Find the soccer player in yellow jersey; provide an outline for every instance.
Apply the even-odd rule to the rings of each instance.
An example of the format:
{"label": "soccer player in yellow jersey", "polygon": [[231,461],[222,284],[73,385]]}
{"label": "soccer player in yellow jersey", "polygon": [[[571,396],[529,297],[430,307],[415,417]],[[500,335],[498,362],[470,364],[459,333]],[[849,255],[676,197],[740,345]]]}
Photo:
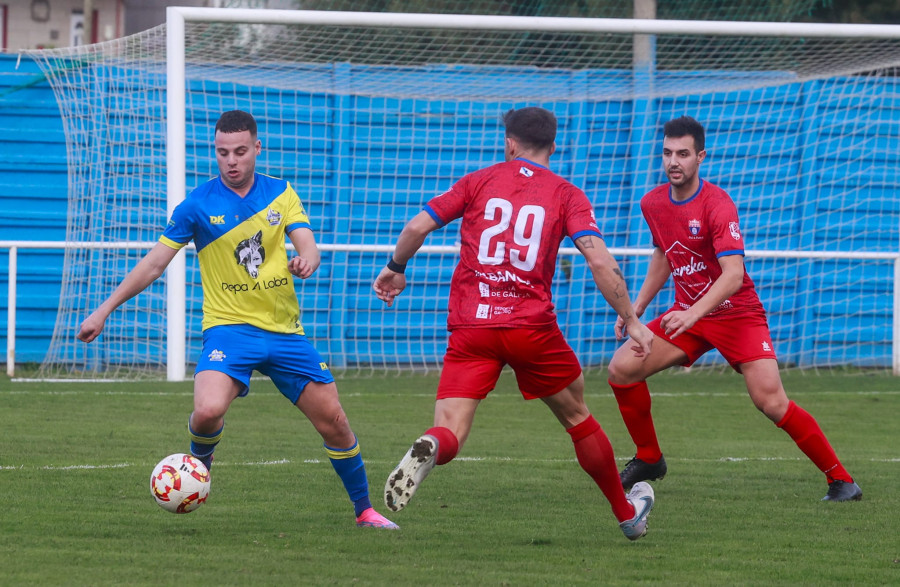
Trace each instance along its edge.
{"label": "soccer player in yellow jersey", "polygon": [[[223,435],[225,414],[232,401],[249,393],[251,371],[255,369],[269,376],[283,395],[301,410],[323,438],[325,449],[354,506],[358,526],[398,529],[397,525],[377,513],[370,503],[367,476],[357,440],[340,403],[336,383],[324,360],[305,336],[299,320],[299,307],[292,276],[307,279],[319,268],[321,258],[308,217],[296,192],[287,181],[256,173],[256,157],[262,152],[255,119],[249,113],[237,110],[223,113],[216,124],[214,145],[219,175],[192,191],[184,201],[176,207],[158,243],[150,250],[114,291],[82,324],[77,338],[88,343],[100,335],[109,314],[157,280],[180,249],[194,239],[200,265],[203,294],[203,349],[194,375],[194,409],[189,419],[190,451],[210,468],[214,450]],[[288,261],[285,234],[298,253]]]}

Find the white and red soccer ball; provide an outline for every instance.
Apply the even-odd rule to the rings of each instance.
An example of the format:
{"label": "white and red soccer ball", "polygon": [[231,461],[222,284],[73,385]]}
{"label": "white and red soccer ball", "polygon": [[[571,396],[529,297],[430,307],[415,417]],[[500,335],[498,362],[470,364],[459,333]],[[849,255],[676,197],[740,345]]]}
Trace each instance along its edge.
{"label": "white and red soccer ball", "polygon": [[172,513],[182,514],[190,512],[200,507],[207,499],[210,487],[210,474],[205,465],[197,458],[187,454],[177,453],[168,456],[157,464],[150,477],[150,491],[159,506]]}

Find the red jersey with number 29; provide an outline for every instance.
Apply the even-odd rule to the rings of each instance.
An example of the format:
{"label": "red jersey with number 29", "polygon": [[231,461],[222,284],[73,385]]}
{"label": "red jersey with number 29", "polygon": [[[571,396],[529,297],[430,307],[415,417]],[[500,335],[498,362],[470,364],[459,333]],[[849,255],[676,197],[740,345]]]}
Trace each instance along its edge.
{"label": "red jersey with number 29", "polygon": [[[652,235],[654,245],[663,251],[671,269],[676,292],[674,308],[687,309],[703,296],[722,273],[718,258],[729,255],[744,255],[744,243],[735,206],[729,195],[719,187],[702,180],[699,189],[690,199],[678,201],[671,199],[669,183],[649,191],[641,200],[641,209]],[[710,318],[720,318],[764,312],[753,282],[745,270],[741,288],[706,316]]]}
{"label": "red jersey with number 29", "polygon": [[592,206],[583,191],[543,166],[524,159],[517,159],[488,167],[464,176],[449,191],[430,200],[424,208],[439,225],[443,226],[458,218],[462,219],[460,231],[460,259],[452,277],[448,308],[448,328],[509,327],[537,326],[555,323],[556,317],[551,300],[551,286],[560,244],[566,235],[574,240],[586,235],[602,237],[595,220]]}

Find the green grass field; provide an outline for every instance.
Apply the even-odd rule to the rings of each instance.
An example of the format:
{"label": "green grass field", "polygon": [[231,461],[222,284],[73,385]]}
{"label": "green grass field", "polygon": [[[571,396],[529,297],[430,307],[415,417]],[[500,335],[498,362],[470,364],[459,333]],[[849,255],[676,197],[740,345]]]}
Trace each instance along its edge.
{"label": "green grass field", "polygon": [[[736,373],[662,373],[651,381],[657,427],[670,470],[666,479],[653,483],[657,499],[647,537],[632,544],[623,537],[603,496],[576,463],[570,439],[542,403],[522,401],[509,374],[479,409],[473,433],[457,460],[434,471],[406,510],[389,516],[401,526],[399,533],[355,528],[351,507],[311,425],[266,380],[254,381],[250,396],[234,403],[217,456],[209,502],[194,513],[176,516],[158,509],[148,491],[149,472],[165,454],[187,451],[186,421],[192,405],[191,383],[65,384],[0,382],[0,585],[539,585],[620,584],[699,585],[900,585],[900,453],[900,380],[887,375],[786,373],[788,394],[817,418],[843,461],[865,491],[861,503],[822,503],[826,480],[783,433],[753,408]],[[387,476],[414,439],[431,424],[435,376],[378,376],[339,379],[343,404],[360,439],[376,506],[385,514],[380,495]],[[621,465],[634,453],[603,375],[588,375],[588,403],[610,437]]]}

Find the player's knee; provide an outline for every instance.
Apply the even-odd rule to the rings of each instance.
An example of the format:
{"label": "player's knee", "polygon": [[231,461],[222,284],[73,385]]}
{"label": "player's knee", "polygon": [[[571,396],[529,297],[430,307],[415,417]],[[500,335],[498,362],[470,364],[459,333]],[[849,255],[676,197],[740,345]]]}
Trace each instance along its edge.
{"label": "player's knee", "polygon": [[572,394],[567,387],[554,395],[543,398],[544,403],[548,406],[563,426],[568,429],[590,416],[590,412],[581,394]]}
{"label": "player's knee", "polygon": [[781,393],[770,393],[753,396],[753,401],[756,408],[773,421],[777,422],[783,417],[787,410],[789,401],[785,394]]}
{"label": "player's knee", "polygon": [[330,420],[333,428],[340,431],[352,434],[350,427],[348,418],[342,408],[339,408],[332,416]]}
{"label": "player's knee", "polygon": [[320,434],[325,442],[330,446],[341,448],[345,445],[350,446],[355,442],[355,436],[349,424],[349,421],[343,409],[339,408],[329,413],[324,415],[313,422],[314,426]]}
{"label": "player's knee", "polygon": [[631,385],[643,379],[643,377],[639,377],[637,371],[628,365],[627,361],[621,360],[614,356],[608,367],[609,382],[616,385]]}
{"label": "player's knee", "polygon": [[190,420],[191,429],[199,433],[207,433],[215,431],[221,428],[223,420],[223,412],[209,405],[195,407],[191,415]]}

